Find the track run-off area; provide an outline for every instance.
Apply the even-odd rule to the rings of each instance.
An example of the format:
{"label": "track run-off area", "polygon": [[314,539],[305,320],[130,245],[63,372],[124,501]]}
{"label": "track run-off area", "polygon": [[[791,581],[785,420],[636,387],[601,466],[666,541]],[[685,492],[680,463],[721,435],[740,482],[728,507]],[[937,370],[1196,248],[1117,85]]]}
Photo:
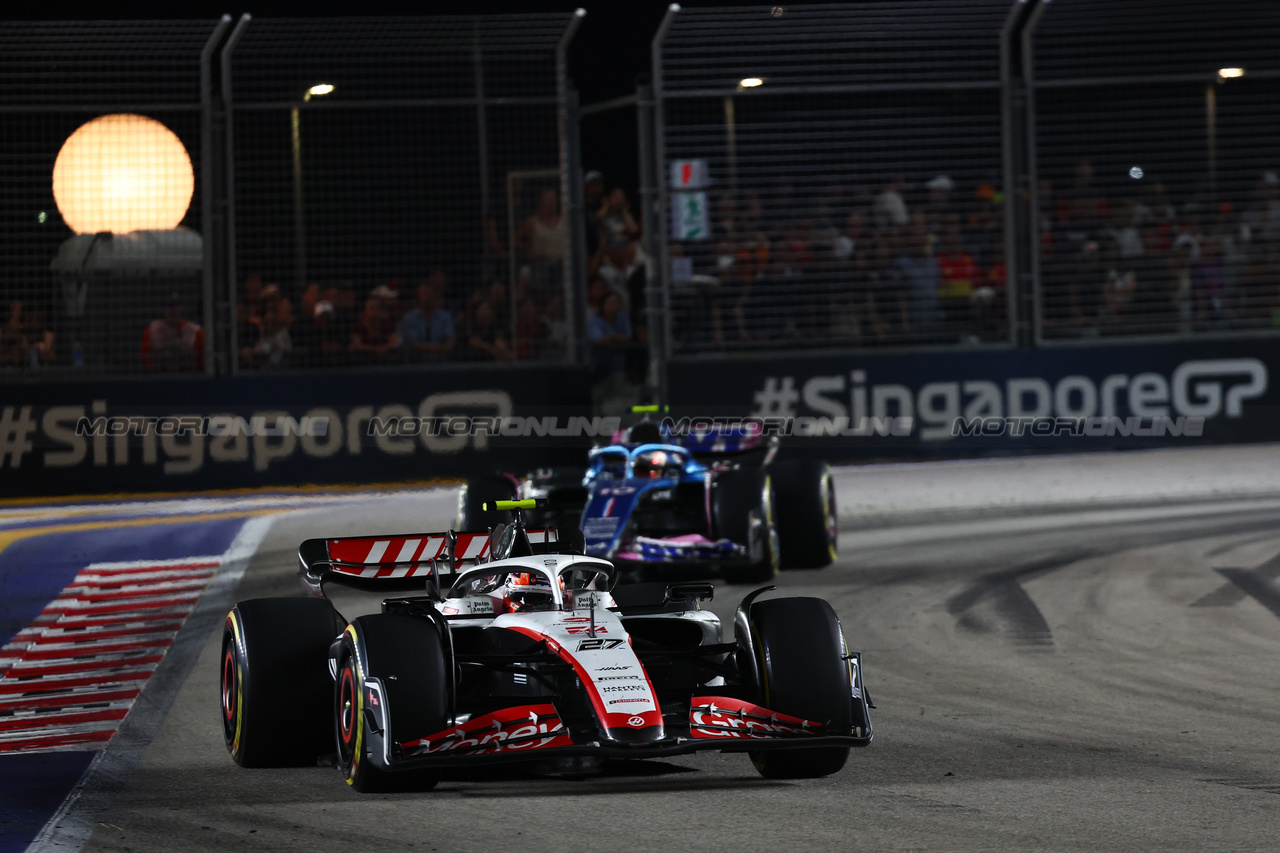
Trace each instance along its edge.
{"label": "track run-off area", "polygon": [[[67,723],[78,732],[114,731],[103,739],[29,747],[41,727],[23,727],[24,749],[3,749],[29,708],[4,710],[11,692],[0,696],[0,851],[35,850],[653,850],[1274,850],[1280,831],[1280,447],[1256,447],[849,467],[836,473],[841,514],[840,562],[826,569],[781,574],[776,595],[816,595],[832,601],[852,647],[862,651],[877,738],[832,778],[794,782],[764,781],[742,755],[706,754],[659,761],[608,764],[601,776],[557,779],[508,768],[450,775],[434,790],[360,796],[330,767],[246,771],[233,764],[223,748],[217,694],[219,628],[226,609],[237,598],[297,594],[296,549],[302,538],[444,529],[453,517],[457,492],[449,488],[0,507],[0,672],[3,691],[16,661],[46,670],[66,646],[66,612],[114,605],[112,580],[156,571],[188,612],[163,611],[165,630],[94,640],[105,645],[153,644],[84,656],[92,662],[146,651],[160,660],[140,666],[147,678],[109,683],[108,719]],[[718,583],[713,608],[731,628],[733,608],[749,588]],[[22,639],[52,656],[28,659],[13,652]]]}

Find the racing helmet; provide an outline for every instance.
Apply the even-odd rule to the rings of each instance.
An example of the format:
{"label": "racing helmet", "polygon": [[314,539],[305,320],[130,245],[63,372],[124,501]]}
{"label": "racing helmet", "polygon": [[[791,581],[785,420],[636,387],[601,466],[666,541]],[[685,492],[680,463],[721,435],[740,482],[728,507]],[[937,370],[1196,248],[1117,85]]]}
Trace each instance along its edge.
{"label": "racing helmet", "polygon": [[651,450],[638,455],[633,465],[634,477],[654,479],[666,476],[679,476],[681,461],[676,454],[663,450]]}
{"label": "racing helmet", "polygon": [[504,592],[504,602],[508,612],[515,612],[519,610],[546,610],[554,607],[554,597],[550,583],[544,574],[533,572],[513,573],[507,576]]}

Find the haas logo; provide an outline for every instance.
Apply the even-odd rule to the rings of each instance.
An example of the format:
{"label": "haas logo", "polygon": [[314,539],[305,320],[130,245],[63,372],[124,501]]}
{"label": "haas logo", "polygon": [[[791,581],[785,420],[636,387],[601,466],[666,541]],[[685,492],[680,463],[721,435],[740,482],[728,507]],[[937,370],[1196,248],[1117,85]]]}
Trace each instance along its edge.
{"label": "haas logo", "polygon": [[640,727],[644,725],[645,721],[643,717],[639,716],[633,716],[628,719],[628,725],[635,727]]}

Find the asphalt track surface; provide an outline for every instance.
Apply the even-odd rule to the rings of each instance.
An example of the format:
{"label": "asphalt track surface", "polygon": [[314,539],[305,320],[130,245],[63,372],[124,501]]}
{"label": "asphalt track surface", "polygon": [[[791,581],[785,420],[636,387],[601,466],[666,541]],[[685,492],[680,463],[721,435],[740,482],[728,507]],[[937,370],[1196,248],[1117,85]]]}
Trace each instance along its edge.
{"label": "asphalt track surface", "polygon": [[[93,820],[87,851],[249,850],[624,851],[711,850],[1275,850],[1280,829],[1280,587],[1280,501],[1254,500],[1119,511],[1065,513],[842,531],[840,563],[822,571],[785,573],[777,583],[781,594],[823,596],[835,604],[852,646],[863,651],[867,685],[875,702],[876,743],[853,753],[843,772],[826,779],[795,782],[763,781],[743,755],[709,755],[610,765],[600,777],[571,780],[500,771],[449,777],[433,791],[363,796],[350,790],[331,767],[246,771],[233,765],[222,746],[217,707],[217,631],[213,632],[169,713],[104,813],[80,812]],[[251,562],[236,597],[295,593],[295,544],[309,535],[400,532],[423,524],[424,507],[405,505],[354,518],[347,508],[282,517]],[[714,608],[727,622],[744,588],[719,585]]]}

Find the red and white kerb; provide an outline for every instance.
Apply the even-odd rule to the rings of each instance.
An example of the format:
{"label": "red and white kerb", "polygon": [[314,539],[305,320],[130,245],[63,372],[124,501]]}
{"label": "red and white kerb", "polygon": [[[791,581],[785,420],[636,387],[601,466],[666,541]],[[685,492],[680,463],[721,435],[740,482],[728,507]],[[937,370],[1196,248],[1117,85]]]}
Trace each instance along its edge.
{"label": "red and white kerb", "polygon": [[0,650],[0,753],[81,750],[101,746],[113,736],[219,566],[219,558],[203,557],[177,561],[90,564],[33,621]]}

